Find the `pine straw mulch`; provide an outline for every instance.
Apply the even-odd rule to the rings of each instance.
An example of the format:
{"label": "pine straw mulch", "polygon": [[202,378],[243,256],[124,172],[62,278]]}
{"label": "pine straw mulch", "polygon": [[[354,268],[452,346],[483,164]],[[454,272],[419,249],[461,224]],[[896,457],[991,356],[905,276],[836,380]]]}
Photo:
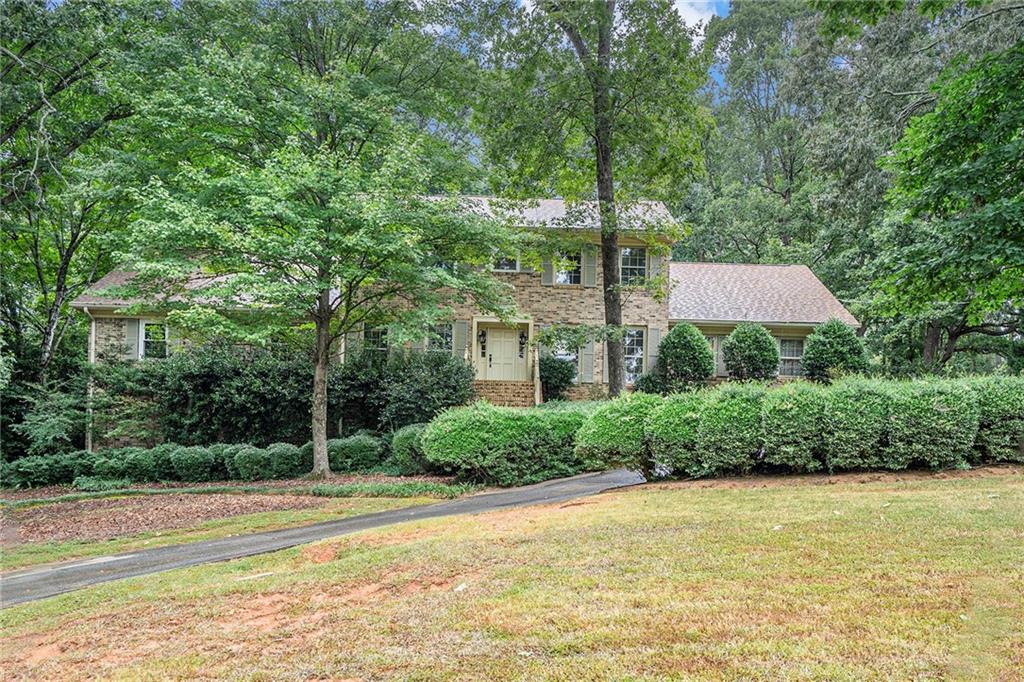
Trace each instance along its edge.
{"label": "pine straw mulch", "polygon": [[16,510],[4,510],[2,518],[4,545],[8,546],[29,542],[50,541],[87,541],[106,540],[153,531],[190,527],[206,521],[262,512],[308,509],[328,505],[334,500],[307,495],[272,494],[182,494],[82,500],[54,505],[35,506]]}

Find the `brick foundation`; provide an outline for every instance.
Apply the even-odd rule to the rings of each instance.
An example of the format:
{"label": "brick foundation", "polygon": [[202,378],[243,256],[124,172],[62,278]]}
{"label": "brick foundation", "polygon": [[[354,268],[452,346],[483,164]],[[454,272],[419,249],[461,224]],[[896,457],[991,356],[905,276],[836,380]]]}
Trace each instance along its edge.
{"label": "brick foundation", "polygon": [[493,404],[511,407],[534,407],[534,383],[529,381],[473,381],[473,387],[478,398],[484,399]]}

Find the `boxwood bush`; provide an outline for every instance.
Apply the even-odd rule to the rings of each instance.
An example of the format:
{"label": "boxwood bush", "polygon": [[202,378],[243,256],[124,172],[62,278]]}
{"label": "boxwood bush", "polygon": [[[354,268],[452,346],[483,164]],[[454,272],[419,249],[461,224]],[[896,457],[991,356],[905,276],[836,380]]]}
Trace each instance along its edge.
{"label": "boxwood bush", "polygon": [[[368,433],[360,433],[345,438],[329,440],[327,444],[330,469],[335,472],[349,472],[369,469],[377,465],[381,462],[385,452],[384,445],[381,439]],[[309,466],[312,468],[312,459]]]}
{"label": "boxwood bush", "polygon": [[53,455],[43,455],[23,457],[10,462],[4,462],[0,468],[0,480],[4,487],[25,488],[53,485],[70,484],[77,476],[87,476],[92,474],[96,458],[95,454],[83,450]]}
{"label": "boxwood bush", "polygon": [[975,458],[982,461],[995,462],[1024,462],[1024,377],[998,376],[968,378],[967,383],[975,392],[979,409],[979,426],[975,446]]}
{"label": "boxwood bush", "polygon": [[590,468],[606,468],[625,467],[641,471],[649,479],[655,471],[656,467],[646,436],[646,423],[648,418],[661,404],[662,400],[659,396],[645,393],[636,393],[612,400],[599,406],[581,427],[576,435],[576,455]]}
{"label": "boxwood bush", "polygon": [[180,448],[171,454],[170,458],[176,474],[176,479],[181,481],[198,482],[223,480],[228,476],[220,452],[197,446]]}
{"label": "boxwood bush", "polygon": [[778,374],[779,350],[775,340],[764,326],[753,323],[740,323],[724,340],[722,344],[723,359],[731,377],[740,380],[770,380]]}
{"label": "boxwood bush", "polygon": [[877,468],[890,469],[900,469],[899,462],[889,460],[888,451],[891,392],[886,381],[856,378],[837,381],[827,392],[823,415],[823,430],[825,461],[830,471]]}
{"label": "boxwood bush", "polygon": [[660,380],[664,391],[671,392],[684,390],[704,385],[714,375],[715,363],[713,350],[704,335],[691,323],[681,323],[674,326],[661,342],[654,372]]}
{"label": "boxwood bush", "polygon": [[695,468],[697,440],[697,431],[701,410],[710,393],[709,391],[693,391],[668,395],[662,403],[651,412],[646,425],[648,442],[656,466],[664,466],[679,474]]}
{"label": "boxwood bush", "polygon": [[824,391],[815,385],[800,381],[793,381],[766,393],[762,405],[762,422],[764,437],[763,461],[769,465],[781,467],[800,472],[810,472],[822,468],[822,422],[825,399]]}
{"label": "boxwood bush", "polygon": [[302,449],[297,446],[286,443],[276,443],[263,448],[248,447],[240,450],[235,457],[235,465],[239,472],[239,477],[243,480],[264,480],[296,477],[312,470],[312,460],[304,457]]}
{"label": "boxwood bush", "polygon": [[918,462],[933,468],[966,467],[978,429],[979,415],[977,396],[971,387],[961,382],[929,380],[893,383],[889,385],[891,393],[890,406],[888,459],[892,466],[902,468]]}
{"label": "boxwood bush", "polygon": [[421,438],[427,424],[411,424],[403,427],[394,433],[391,443],[391,454],[388,461],[394,470],[401,475],[414,475],[427,473],[428,463],[423,452]]}
{"label": "boxwood bush", "polygon": [[461,480],[501,486],[521,485],[578,473],[582,470],[582,463],[573,450],[574,436],[593,407],[568,403],[555,409],[530,409],[497,407],[481,401],[469,406],[447,410],[431,421],[424,431],[421,440],[425,458],[434,469],[454,474]]}
{"label": "boxwood bush", "polygon": [[761,407],[766,391],[765,386],[755,383],[726,384],[714,392],[702,407],[696,434],[696,456],[684,469],[689,476],[698,477],[748,473],[759,458],[764,440],[764,433],[761,415]]}

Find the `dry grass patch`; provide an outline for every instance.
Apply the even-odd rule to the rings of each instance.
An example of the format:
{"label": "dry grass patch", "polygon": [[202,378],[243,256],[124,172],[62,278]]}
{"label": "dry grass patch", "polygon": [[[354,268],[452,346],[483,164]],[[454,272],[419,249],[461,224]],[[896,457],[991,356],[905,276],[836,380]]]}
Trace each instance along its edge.
{"label": "dry grass patch", "polygon": [[435,679],[1016,679],[1024,644],[1024,475],[1013,475],[750,489],[644,487],[565,504],[405,524],[279,553],[104,585],[0,612],[5,635],[0,664],[12,677],[36,678]]}

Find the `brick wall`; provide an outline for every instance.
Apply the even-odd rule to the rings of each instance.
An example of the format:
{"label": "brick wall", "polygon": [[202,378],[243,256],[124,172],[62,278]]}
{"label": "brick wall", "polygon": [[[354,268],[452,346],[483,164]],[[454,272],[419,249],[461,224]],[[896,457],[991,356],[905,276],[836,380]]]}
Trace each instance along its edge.
{"label": "brick wall", "polygon": [[103,358],[120,357],[127,357],[127,350],[125,337],[126,319],[113,317],[95,317],[95,356],[98,360]]}
{"label": "brick wall", "polygon": [[532,381],[473,381],[473,388],[478,398],[484,399],[493,404],[512,407],[530,407],[535,404],[534,400],[535,396],[534,385]]}

